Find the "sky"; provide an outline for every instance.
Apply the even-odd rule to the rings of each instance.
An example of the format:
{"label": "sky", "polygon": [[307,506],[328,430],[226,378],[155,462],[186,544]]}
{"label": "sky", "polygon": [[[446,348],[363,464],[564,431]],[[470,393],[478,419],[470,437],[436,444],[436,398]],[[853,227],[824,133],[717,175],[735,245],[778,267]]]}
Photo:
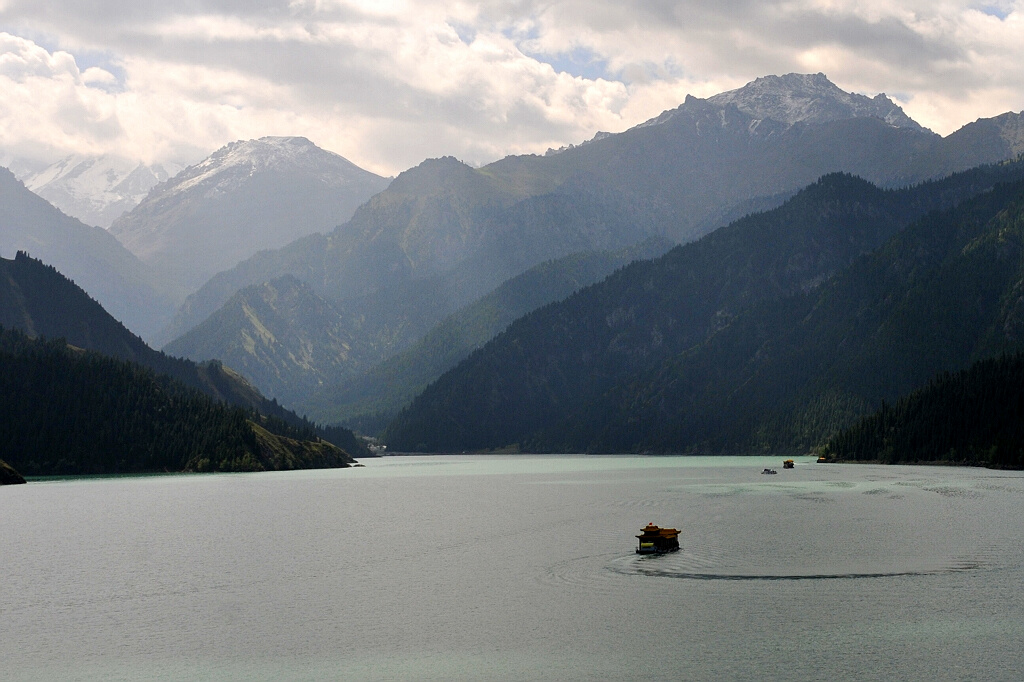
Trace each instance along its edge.
{"label": "sky", "polygon": [[0,156],[52,161],[70,154],[114,154],[150,162],[195,163],[228,142],[271,135],[300,135],[381,175],[394,175],[428,158],[451,155],[476,166],[513,154],[536,153],[589,139],[598,131],[620,132],[681,104],[688,94],[705,98],[768,74],[823,72],[842,89],[869,95],[885,92],[917,121],[943,136],[976,119],[1024,109],[1024,0],[856,0],[485,0],[478,2],[335,0],[0,0]]}

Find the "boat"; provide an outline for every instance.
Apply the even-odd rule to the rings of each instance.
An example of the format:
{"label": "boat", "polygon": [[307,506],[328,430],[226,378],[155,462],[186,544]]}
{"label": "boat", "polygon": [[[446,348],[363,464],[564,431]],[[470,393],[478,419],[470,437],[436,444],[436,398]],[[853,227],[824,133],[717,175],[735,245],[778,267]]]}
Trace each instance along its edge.
{"label": "boat", "polygon": [[766,468],[760,473],[765,474],[777,474],[777,471],[773,469],[767,468]]}
{"label": "boat", "polygon": [[672,528],[662,528],[650,522],[637,537],[638,543],[637,554],[659,554],[677,551],[680,549],[678,538],[679,530]]}
{"label": "boat", "polygon": [[786,469],[790,469],[794,468],[795,464],[794,460],[790,459],[786,460],[784,460],[783,464],[783,468]]}
{"label": "boat", "polygon": [[825,455],[821,455],[817,460],[817,463],[828,463],[828,460]]}

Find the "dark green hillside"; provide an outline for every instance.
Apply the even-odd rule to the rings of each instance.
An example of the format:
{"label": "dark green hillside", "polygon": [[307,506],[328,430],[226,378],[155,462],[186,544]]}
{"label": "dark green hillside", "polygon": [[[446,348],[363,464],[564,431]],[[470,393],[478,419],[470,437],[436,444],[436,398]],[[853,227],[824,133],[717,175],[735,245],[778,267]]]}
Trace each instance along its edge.
{"label": "dark green hillside", "polygon": [[239,408],[228,406],[139,365],[68,346],[62,341],[33,340],[18,331],[0,330],[0,450],[11,465],[26,475],[104,474],[194,470],[199,471],[255,471],[278,468],[344,467],[353,460],[339,448],[323,443],[305,445],[299,441],[315,437],[312,432],[299,430]]}
{"label": "dark green hillside", "polygon": [[[300,428],[312,428],[311,424],[275,402],[268,400],[245,379],[219,362],[196,363],[166,355],[148,347],[143,340],[129,331],[75,284],[52,267],[19,252],[13,260],[0,259],[0,326],[21,330],[30,336],[64,339],[73,346],[94,351],[114,358],[134,362],[171,377],[218,400],[288,422]],[[363,455],[368,452],[360,445],[353,454]]]}
{"label": "dark green hillside", "polygon": [[873,254],[860,259],[819,291],[758,305],[705,343],[624,385],[619,385],[589,407],[604,416],[601,427],[588,432],[590,449],[613,450],[640,443],[657,450],[806,452],[857,417],[926,384],[938,372],[960,370],[972,362],[1021,346],[1020,293],[1024,287],[1023,183],[1001,186],[947,212],[928,215]]}
{"label": "dark green hillside", "polygon": [[[774,373],[768,342],[799,348],[801,341],[787,338],[813,307],[820,285],[862,255],[878,247],[915,217],[981,192],[1001,178],[1020,178],[1022,163],[980,169],[905,190],[882,191],[859,179],[841,175],[827,176],[775,210],[744,219],[654,261],[634,264],[563,302],[530,314],[431,386],[387,428],[387,441],[393,449],[459,450],[510,446],[542,450],[663,450],[749,447],[755,430],[793,431],[794,426],[746,421],[766,416],[741,410],[732,393],[763,409],[780,410],[779,399],[791,395],[780,389],[745,397],[768,375],[785,386],[796,379],[781,369]],[[847,392],[830,398],[854,415],[866,407]],[[712,441],[733,428],[720,401],[736,413],[740,430],[722,442]],[[818,408],[835,415],[825,390],[817,394]],[[779,434],[768,439],[772,447],[793,445]],[[800,419],[831,419],[801,410]],[[794,357],[797,371],[814,367]]]}
{"label": "dark green hillside", "polygon": [[28,250],[36,256],[57,267],[109,310],[116,317],[138,333],[149,335],[167,323],[174,309],[174,297],[166,283],[161,280],[152,269],[137,258],[123,246],[106,229],[87,225],[64,214],[41,197],[29,190],[5,168],[0,168],[0,254],[9,257],[21,250]]}
{"label": "dark green hillside", "polygon": [[73,282],[62,275],[54,268],[19,251],[13,260],[0,259],[0,326],[21,329],[31,336],[65,337],[74,346],[95,350],[107,355],[137,362],[151,354],[143,341],[106,313],[103,307]]}
{"label": "dark green hillside", "polygon": [[945,373],[932,380],[928,385],[891,405],[883,403],[880,410],[830,438],[820,452],[832,461],[944,462],[1024,469],[1024,355],[1014,354],[977,362],[966,370],[952,374]]}

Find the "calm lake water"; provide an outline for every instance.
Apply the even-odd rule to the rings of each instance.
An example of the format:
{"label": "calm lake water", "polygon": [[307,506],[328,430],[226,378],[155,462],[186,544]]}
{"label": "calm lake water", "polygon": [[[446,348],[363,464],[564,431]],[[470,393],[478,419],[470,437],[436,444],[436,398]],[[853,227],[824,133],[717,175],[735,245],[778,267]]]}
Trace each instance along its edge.
{"label": "calm lake water", "polygon": [[[803,457],[788,471],[775,458],[518,457],[393,457],[366,461],[366,468],[330,471],[52,481],[0,489],[0,677],[13,680],[342,679],[478,680],[707,679],[1017,680],[1024,668],[1024,474],[976,469],[815,464]],[[682,552],[663,556],[635,556],[635,535],[649,522],[681,528]],[[775,477],[759,474],[766,465],[779,470]]]}

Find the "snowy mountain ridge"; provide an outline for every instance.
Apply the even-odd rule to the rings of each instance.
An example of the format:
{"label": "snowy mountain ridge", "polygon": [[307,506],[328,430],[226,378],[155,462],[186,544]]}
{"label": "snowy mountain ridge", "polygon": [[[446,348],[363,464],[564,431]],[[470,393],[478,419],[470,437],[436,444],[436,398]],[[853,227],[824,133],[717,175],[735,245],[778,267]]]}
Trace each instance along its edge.
{"label": "snowy mountain ridge", "polygon": [[332,181],[339,185],[349,184],[357,177],[362,177],[366,172],[338,154],[320,148],[304,137],[291,136],[287,137],[265,137],[254,140],[232,142],[219,149],[201,162],[188,168],[171,182],[161,193],[166,197],[191,191],[202,185],[210,197],[229,192],[237,188],[248,178],[268,169],[289,169],[332,173]]}
{"label": "snowy mountain ridge", "polygon": [[707,101],[717,105],[734,104],[740,111],[759,119],[767,118],[790,125],[799,122],[820,123],[848,118],[871,117],[878,118],[895,127],[910,128],[920,131],[926,130],[907,115],[897,104],[881,93],[872,98],[840,89],[822,73],[812,74],[789,73],[782,76],[771,75],[759,78],[740,88],[710,97]]}
{"label": "snowy mountain ridge", "polygon": [[361,204],[389,185],[390,180],[362,169],[337,154],[320,148],[304,137],[267,137],[229,143],[203,160],[153,188],[141,203],[112,223],[109,231],[139,259],[158,268],[176,288],[175,294],[182,298],[217,273],[230,267],[262,250],[279,248],[311,233],[328,231],[347,221]]}
{"label": "snowy mountain ridge", "polygon": [[85,223],[106,228],[117,218],[140,203],[154,186],[166,180],[182,168],[170,163],[148,165],[138,160],[112,155],[94,157],[77,154],[68,156],[40,170],[24,170],[17,175],[28,189],[47,200],[66,214],[75,217]]}
{"label": "snowy mountain ridge", "polygon": [[[811,74],[790,73],[780,76],[771,75],[758,78],[742,87],[703,99],[689,96],[680,107],[666,111],[636,127],[640,128],[665,124],[686,108],[710,104],[723,109],[734,105],[737,110],[753,118],[755,122],[751,127],[752,134],[763,120],[772,120],[788,128],[798,122],[816,124],[856,118],[877,118],[896,128],[906,128],[921,132],[931,132],[909,117],[900,106],[881,93],[873,97],[844,91],[829,80],[823,73]],[[721,124],[727,125],[724,115]]]}

